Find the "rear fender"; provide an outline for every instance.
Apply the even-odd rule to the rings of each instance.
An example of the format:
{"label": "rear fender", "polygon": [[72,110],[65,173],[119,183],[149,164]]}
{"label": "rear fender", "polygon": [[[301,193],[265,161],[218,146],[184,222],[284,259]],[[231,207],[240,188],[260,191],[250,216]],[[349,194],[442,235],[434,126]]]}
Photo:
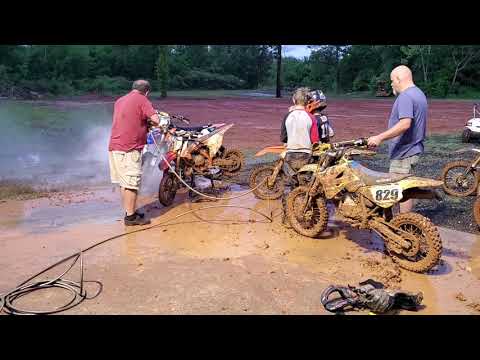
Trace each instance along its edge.
{"label": "rear fender", "polygon": [[383,208],[388,208],[399,202],[403,202],[409,199],[415,198],[428,199],[439,198],[439,195],[431,189],[433,188],[442,186],[443,182],[441,181],[431,179],[416,177],[409,177],[394,183],[374,185],[372,186],[364,187],[362,192],[366,197],[377,205]]}
{"label": "rear fender", "polygon": [[209,154],[212,158],[216,155],[223,143],[223,137],[226,131],[228,131],[235,124],[231,124],[220,127],[213,131],[197,139],[198,140],[187,148],[186,152],[189,153],[193,152],[196,149],[202,144],[206,145],[209,149]]}

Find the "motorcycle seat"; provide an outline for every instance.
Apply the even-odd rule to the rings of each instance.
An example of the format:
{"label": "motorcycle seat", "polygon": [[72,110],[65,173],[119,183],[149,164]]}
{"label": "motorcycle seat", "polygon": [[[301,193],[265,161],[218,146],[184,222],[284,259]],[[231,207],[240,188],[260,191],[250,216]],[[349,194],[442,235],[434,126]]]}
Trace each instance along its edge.
{"label": "motorcycle seat", "polygon": [[183,130],[189,132],[201,132],[203,130],[208,128],[210,126],[206,125],[208,126],[204,126],[188,127],[183,127],[177,126],[176,129],[179,130]]}
{"label": "motorcycle seat", "polygon": [[410,174],[403,174],[387,173],[375,171],[367,168],[359,164],[357,164],[353,169],[353,170],[363,183],[368,186],[389,184],[397,182],[414,175]]}

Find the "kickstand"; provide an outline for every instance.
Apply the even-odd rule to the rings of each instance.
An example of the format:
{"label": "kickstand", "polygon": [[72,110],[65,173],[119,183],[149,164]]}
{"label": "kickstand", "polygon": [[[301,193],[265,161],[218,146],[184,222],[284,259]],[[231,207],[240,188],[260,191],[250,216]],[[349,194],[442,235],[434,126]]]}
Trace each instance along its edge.
{"label": "kickstand", "polygon": [[220,192],[219,189],[216,188],[214,184],[214,180],[213,177],[210,177],[211,187],[211,194],[214,195],[219,195]]}

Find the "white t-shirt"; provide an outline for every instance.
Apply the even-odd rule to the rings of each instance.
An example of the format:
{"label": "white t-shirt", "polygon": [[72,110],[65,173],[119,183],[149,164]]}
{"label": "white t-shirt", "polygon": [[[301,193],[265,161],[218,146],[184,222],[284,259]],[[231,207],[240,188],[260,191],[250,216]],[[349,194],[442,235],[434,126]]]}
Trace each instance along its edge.
{"label": "white t-shirt", "polygon": [[290,113],[285,121],[285,124],[287,131],[288,136],[287,149],[288,152],[300,152],[311,153],[311,149],[312,145],[310,138],[310,132],[312,125],[312,120],[305,110],[295,110]]}

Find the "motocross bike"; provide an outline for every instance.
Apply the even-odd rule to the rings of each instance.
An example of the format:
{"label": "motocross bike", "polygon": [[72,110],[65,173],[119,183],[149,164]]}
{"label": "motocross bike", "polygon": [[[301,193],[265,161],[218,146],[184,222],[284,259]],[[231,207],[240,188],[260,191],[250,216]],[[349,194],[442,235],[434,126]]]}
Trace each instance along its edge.
{"label": "motocross bike", "polygon": [[[480,163],[480,155],[472,162],[463,160],[450,162],[446,164],[442,171],[441,176],[443,183],[443,188],[446,193],[453,196],[464,197],[474,194],[478,187],[480,179],[480,175],[478,167]],[[480,149],[470,149],[475,152],[480,153]]]}
{"label": "motocross bike", "polygon": [[367,139],[360,139],[349,142],[344,142],[342,147],[334,148],[323,155],[317,164],[308,164],[298,171],[314,171],[314,175],[309,185],[297,187],[287,196],[287,216],[292,226],[298,233],[310,237],[316,237],[327,228],[328,216],[326,201],[333,203],[337,214],[341,219],[355,228],[373,230],[383,238],[387,252],[395,262],[405,269],[416,272],[426,272],[438,263],[442,250],[442,244],[438,230],[428,218],[413,212],[394,215],[393,206],[402,201],[415,198],[439,198],[433,188],[442,186],[441,181],[417,177],[407,174],[392,174],[373,171],[350,159],[353,155],[370,155],[374,153],[366,149]]}
{"label": "motocross bike", "polygon": [[[255,157],[260,157],[266,154],[277,154],[279,158],[274,165],[262,165],[255,168],[251,173],[249,179],[249,188],[254,189],[253,193],[257,198],[265,200],[272,200],[279,199],[284,192],[287,178],[292,179],[294,186],[307,184],[309,178],[305,176],[297,176],[297,174],[288,164],[285,160],[287,150],[285,146],[280,146],[273,146],[267,147],[255,154]],[[330,148],[330,144],[317,144],[312,147],[312,162],[325,151]]]}
{"label": "motocross bike", "polygon": [[192,189],[195,185],[195,176],[203,176],[210,179],[213,189],[213,180],[222,178],[224,176],[230,177],[238,174],[244,165],[244,156],[241,151],[232,149],[228,150],[222,145],[224,135],[234,124],[210,124],[206,126],[194,127],[184,127],[174,126],[171,120],[172,117],[188,123],[186,117],[172,116],[165,113],[161,113],[160,125],[157,130],[156,139],[160,134],[160,143],[156,142],[158,146],[163,146],[167,151],[166,155],[158,165],[163,174],[158,193],[160,203],[167,207],[172,204],[178,189],[185,185],[176,177],[172,171],[176,172],[184,182],[190,182]]}

